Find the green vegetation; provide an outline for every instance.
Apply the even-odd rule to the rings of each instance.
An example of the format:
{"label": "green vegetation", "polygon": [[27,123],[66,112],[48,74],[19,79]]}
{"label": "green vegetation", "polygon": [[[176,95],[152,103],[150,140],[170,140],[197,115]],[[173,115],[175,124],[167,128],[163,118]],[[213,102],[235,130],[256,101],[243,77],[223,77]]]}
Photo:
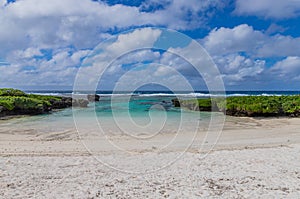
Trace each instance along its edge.
{"label": "green vegetation", "polygon": [[21,97],[14,97],[16,96],[4,97],[0,96],[0,106],[2,106],[11,111],[11,110],[18,109],[22,110],[31,109],[35,109],[39,110],[43,108],[45,106],[49,106],[51,105],[49,101],[34,99],[35,98]]}
{"label": "green vegetation", "polygon": [[0,90],[0,96],[27,96],[25,95],[27,94],[22,91],[16,89],[8,88],[3,88],[1,89]]}
{"label": "green vegetation", "polygon": [[187,108],[191,110],[200,111],[198,110],[203,111],[211,111],[212,109],[212,100],[208,98],[204,98],[206,99],[198,99],[186,100],[180,101],[180,105],[183,107]]}
{"label": "green vegetation", "polygon": [[39,100],[46,101],[57,100],[61,100],[62,98],[63,97],[53,96],[39,95],[31,94],[27,94],[26,97]]}
{"label": "green vegetation", "polygon": [[[39,95],[27,94],[22,91],[15,89],[7,88],[3,88],[5,89],[0,89],[0,116],[12,115],[19,114],[38,114],[47,112],[51,110],[53,106],[57,105],[58,104],[60,105],[63,98],[61,97],[49,96]],[[63,108],[67,107],[63,103],[64,107]]]}
{"label": "green vegetation", "polygon": [[[216,106],[219,111],[226,112],[227,115],[240,116],[292,116],[296,117],[300,116],[300,95],[296,96],[248,96],[228,97],[225,102],[225,99],[220,99],[216,98],[212,99],[208,99],[186,100],[180,101],[181,106],[193,110],[208,110],[212,107]],[[196,105],[200,108],[195,108]]]}
{"label": "green vegetation", "polygon": [[244,97],[231,97],[227,98],[226,103],[226,112],[231,115],[235,115],[235,114],[239,115],[252,116],[297,116],[300,112],[300,96],[246,96]]}

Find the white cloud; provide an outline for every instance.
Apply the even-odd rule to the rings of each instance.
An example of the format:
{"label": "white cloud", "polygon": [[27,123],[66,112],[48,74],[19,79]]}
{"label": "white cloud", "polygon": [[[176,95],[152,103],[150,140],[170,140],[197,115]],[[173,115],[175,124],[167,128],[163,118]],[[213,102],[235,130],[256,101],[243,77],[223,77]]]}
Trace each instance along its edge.
{"label": "white cloud", "polygon": [[[201,79],[206,83],[207,87],[210,91],[217,90],[222,91],[224,86],[222,81],[221,76],[217,67],[211,59],[211,58],[198,42],[192,40],[189,45],[181,48],[180,47],[176,48],[169,48],[167,53],[175,54],[168,57],[171,58],[175,56],[177,57],[172,63],[175,68],[184,75],[197,77],[199,80],[199,76],[201,76]],[[179,59],[183,59],[185,63],[181,65],[182,61]]]}
{"label": "white cloud", "polygon": [[54,0],[50,1],[46,0],[24,0],[4,5],[0,6],[0,22],[1,26],[0,35],[0,56],[11,50],[28,48],[34,46],[40,48],[54,48],[72,45],[80,49],[93,47],[107,36],[105,32],[116,29],[121,30],[136,26],[148,25],[161,26],[178,29],[192,29],[203,26],[207,18],[207,12],[220,4],[219,1],[210,1],[206,0],[201,3],[195,0],[190,1],[176,0],[171,1],[165,9],[152,12],[146,12],[142,11],[137,7],[118,4],[110,6],[102,2],[97,2],[89,0]]}
{"label": "white cloud", "polygon": [[0,7],[1,7],[7,4],[7,1],[5,0],[0,0]]}
{"label": "white cloud", "polygon": [[261,31],[254,30],[253,27],[246,24],[242,24],[233,28],[221,28],[212,30],[207,37],[200,41],[212,56],[218,55],[226,55],[234,53],[242,52],[246,53],[252,57],[257,57],[262,58],[278,56],[284,57],[287,56],[300,56],[300,37],[294,38],[290,36],[284,36],[279,34],[272,36],[266,34]]}
{"label": "white cloud", "polygon": [[81,60],[82,59],[88,55],[91,51],[92,50],[80,50],[75,52],[70,56],[70,57],[72,61],[73,61],[75,65],[78,64],[80,64]]}
{"label": "white cloud", "polygon": [[119,55],[129,52],[127,51],[137,50],[146,47],[152,47],[154,43],[157,39],[160,36],[161,32],[160,30],[156,30],[149,28],[144,28],[142,29],[138,29],[129,34],[123,34],[119,35],[117,41],[115,42],[107,48],[109,54],[115,54]]}
{"label": "white cloud", "polygon": [[[112,84],[124,70],[122,69],[121,64],[131,63],[127,56],[135,59],[130,61],[138,61],[146,60],[140,57],[147,54],[147,59],[152,56],[156,58],[160,55],[154,52],[152,53],[147,50],[143,53],[135,50],[146,48],[152,48],[154,44],[161,34],[161,30],[154,29],[150,28],[143,28],[141,29],[137,29],[132,32],[130,32],[118,35],[115,40],[113,39],[101,44],[94,49],[94,54],[86,59],[84,63],[85,67],[82,67],[79,71],[76,81],[76,86],[87,89],[94,89],[97,85],[100,77],[103,78],[107,78],[105,75],[113,75],[115,76],[110,76],[108,84]],[[107,69],[107,73],[104,73]],[[104,77],[100,75],[104,74]],[[87,78],[89,80],[87,83]]]}
{"label": "white cloud", "polygon": [[265,61],[261,60],[253,60],[237,54],[230,54],[232,55],[215,57],[214,59],[220,70],[226,83],[230,85],[236,84],[240,82],[245,80],[247,78],[254,78],[259,76],[265,69]]}
{"label": "white cloud", "polygon": [[290,36],[276,35],[267,39],[257,50],[257,56],[264,57],[272,57],[279,56],[283,57],[288,56],[300,56],[300,37],[294,38]]}
{"label": "white cloud", "polygon": [[[254,30],[251,26],[244,24],[231,28],[222,28],[216,29],[210,32],[209,35],[200,41],[208,51],[219,68],[227,85],[238,85],[245,81],[245,82],[252,83],[254,82],[267,83],[263,81],[267,79],[270,81],[273,80],[279,81],[284,79],[287,81],[296,81],[297,77],[299,79],[300,66],[298,62],[300,55],[300,37],[295,38],[278,34],[274,35],[270,35],[261,31]],[[277,57],[287,58],[274,64],[274,65],[267,69],[265,58],[273,59]]]}
{"label": "white cloud", "polygon": [[252,15],[267,18],[283,19],[296,17],[300,15],[300,1],[298,0],[253,0],[249,1],[241,0],[236,0],[236,7],[234,13],[238,14],[239,15]]}
{"label": "white cloud", "polygon": [[262,32],[254,30],[252,27],[246,24],[242,24],[233,28],[228,28],[220,27],[222,28],[212,30],[209,34],[203,41],[205,47],[210,53],[215,54],[223,54],[234,53],[244,51],[250,51],[250,52],[262,43],[267,39],[265,35]]}
{"label": "white cloud", "polygon": [[150,61],[154,61],[160,58],[160,53],[158,52],[153,51],[149,49],[142,49],[144,50],[135,51],[122,57],[121,58],[121,59],[117,61],[119,61],[123,64],[130,63],[136,63]]}
{"label": "white cloud", "polygon": [[192,91],[192,87],[189,81],[177,71],[173,68],[169,66],[166,66],[154,64],[151,64],[146,67],[144,67],[140,70],[133,69],[125,72],[117,81],[116,87],[115,89],[119,91],[132,91],[140,87],[151,84],[157,84],[168,88],[173,91],[180,90]]}
{"label": "white cloud", "polygon": [[[189,30],[205,26],[207,19],[217,10],[223,7],[225,3],[218,0],[205,0],[200,2],[196,0],[169,0],[165,1],[151,0],[143,1],[139,7],[116,4],[111,6],[104,3],[87,0],[22,0],[7,4],[6,0],[0,0],[0,63],[6,63],[0,67],[0,84],[71,84],[82,59],[90,53],[90,49],[100,42],[110,37],[110,32],[126,30],[131,27],[150,25],[156,25],[181,30]],[[211,31],[208,36],[200,40],[218,65],[226,81],[232,84],[256,78],[263,78],[266,72],[272,72],[274,78],[283,76],[292,79],[299,77],[298,63],[300,55],[300,37],[296,38],[273,33],[283,31],[283,27],[273,24],[265,31],[259,31],[246,24],[242,24],[232,28],[222,27]],[[104,48],[106,52],[93,58],[98,59],[95,65],[87,67],[85,73],[93,77],[87,80],[93,83],[98,80],[97,76],[108,64],[109,59],[140,47],[152,46],[161,33],[148,28],[134,31],[128,34],[123,34]],[[125,72],[121,64],[141,63],[145,61],[152,61],[172,67],[182,74],[191,78],[195,77],[195,69],[188,63],[178,56],[167,53],[159,54],[148,49],[128,54],[115,61],[109,70],[111,75],[117,77]],[[299,1],[288,0],[284,1],[256,0],[249,2],[237,0],[235,13],[239,15],[252,15],[280,19],[299,16]],[[191,58],[192,64],[201,65],[207,73],[212,72],[204,66],[209,65],[209,60],[204,56],[193,51],[192,45],[187,48],[172,48],[168,51]],[[269,70],[265,67],[264,58],[273,58],[280,57],[287,58],[277,63]],[[169,74],[169,70],[165,67],[158,67],[152,71],[156,77]],[[48,57],[44,55],[44,49],[52,51]],[[107,82],[113,82],[117,79],[111,78]]]}
{"label": "white cloud", "polygon": [[276,74],[280,77],[284,79],[298,79],[300,76],[300,57],[290,56],[285,59],[276,63],[276,64],[270,69],[271,73]]}
{"label": "white cloud", "polygon": [[[164,4],[162,9],[152,10],[146,10],[142,8],[147,3],[149,5],[156,1],[150,0],[139,7],[129,6],[120,4],[110,5],[100,1],[82,0],[54,0],[50,1],[46,0],[22,0],[7,4],[5,0],[0,0],[0,22],[1,26],[0,33],[0,59],[7,61],[11,64],[1,68],[1,76],[11,75],[11,71],[18,74],[11,77],[1,78],[1,83],[25,84],[29,82],[39,84],[71,82],[72,77],[77,70],[78,65],[83,57],[90,52],[80,49],[90,49],[100,42],[110,37],[110,31],[118,31],[127,30],[132,27],[149,25],[160,26],[184,30],[198,28],[204,26],[209,15],[223,6],[223,2],[216,0],[205,0],[200,3],[196,0],[187,1],[181,0],[171,0]],[[124,34],[110,47],[113,53],[104,55],[99,55],[98,59],[104,59],[96,65],[87,69],[88,73],[94,73],[99,66],[106,66],[105,58],[111,57],[116,55],[115,53],[124,53],[128,50],[141,46],[151,45],[159,35],[159,31],[148,31],[145,29],[134,32],[135,35]],[[142,52],[126,58],[138,61],[144,59],[159,59],[159,52]],[[50,55],[45,55],[43,49],[51,51]],[[118,72],[118,66],[113,71]],[[93,82],[92,77],[89,81]],[[126,61],[125,58],[121,61]]]}
{"label": "white cloud", "polygon": [[48,60],[44,59],[33,59],[31,56],[27,57],[28,53],[35,54],[39,52],[37,49],[27,49],[23,51],[18,51],[14,56],[14,58],[9,65],[1,66],[0,71],[1,76],[0,83],[1,86],[10,86],[17,87],[30,86],[49,85],[56,86],[60,85],[65,86],[72,86],[73,81],[78,69],[78,65],[80,64],[80,60],[86,56],[90,52],[87,50],[83,50],[74,52],[70,52],[69,49],[62,50],[55,53],[52,58]]}
{"label": "white cloud", "polygon": [[166,76],[174,72],[174,68],[171,67],[166,65],[160,65],[162,66],[158,66],[157,70],[153,73],[153,75],[159,77],[163,77],[163,79],[165,75]]}
{"label": "white cloud", "polygon": [[221,1],[217,0],[203,0],[200,2],[197,0],[188,0],[190,1],[182,0],[159,1],[155,0],[149,0],[141,5],[141,8],[146,7],[160,6],[165,9],[159,9],[153,12],[152,16],[152,20],[156,22],[156,25],[163,25],[167,24],[167,27],[174,29],[181,30],[198,28],[203,26],[206,24],[208,16],[212,15],[216,10],[223,8],[225,4]]}
{"label": "white cloud", "polygon": [[275,33],[283,33],[287,28],[284,27],[276,24],[274,23],[272,23],[268,28],[265,33],[269,35]]}
{"label": "white cloud", "polygon": [[42,55],[41,51],[37,48],[34,48],[30,47],[24,50],[17,50],[11,53],[13,54],[8,57],[14,58],[12,59],[20,61],[20,59],[29,59],[34,57],[35,56],[42,56]]}

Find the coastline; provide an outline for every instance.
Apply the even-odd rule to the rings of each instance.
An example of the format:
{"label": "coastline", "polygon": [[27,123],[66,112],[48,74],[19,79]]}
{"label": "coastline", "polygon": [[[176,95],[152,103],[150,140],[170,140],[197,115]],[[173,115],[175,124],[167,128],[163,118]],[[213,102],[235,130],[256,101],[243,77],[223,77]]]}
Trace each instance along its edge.
{"label": "coastline", "polygon": [[[91,145],[101,143],[102,147],[97,149],[99,154],[104,153],[114,153],[115,150],[111,151],[111,147],[105,139],[105,137],[99,136],[95,133],[89,133],[85,135],[79,134],[74,126],[69,125],[66,127],[62,127],[60,131],[41,132],[33,127],[21,129],[17,126],[15,129],[2,127],[0,133],[0,156],[4,156],[23,155],[27,156],[34,155],[56,155],[60,156],[76,154],[79,155],[88,155],[87,150],[83,144],[93,142]],[[238,150],[250,148],[263,148],[287,146],[293,144],[300,144],[300,133],[297,132],[300,127],[300,118],[239,118],[227,116],[224,128],[216,144],[212,151],[225,150]],[[146,142],[140,141],[141,145],[132,145],[136,140],[125,135],[116,135],[110,135],[107,139],[119,142],[123,142],[123,146],[128,147],[128,149],[135,151],[142,151],[151,150],[151,146]],[[206,153],[206,148],[211,148],[215,141],[202,144],[205,139],[206,133],[205,129],[201,129],[196,135],[194,142],[188,150],[189,152]],[[179,142],[169,151],[167,150],[162,152],[183,151],[190,140],[184,138],[194,137],[195,132],[184,132],[186,133],[178,138],[182,140],[182,147]],[[162,133],[150,140],[158,146],[165,144],[162,140],[172,139],[175,133]],[[204,148],[201,152],[199,149],[200,145]],[[92,152],[98,152],[96,150]]]}

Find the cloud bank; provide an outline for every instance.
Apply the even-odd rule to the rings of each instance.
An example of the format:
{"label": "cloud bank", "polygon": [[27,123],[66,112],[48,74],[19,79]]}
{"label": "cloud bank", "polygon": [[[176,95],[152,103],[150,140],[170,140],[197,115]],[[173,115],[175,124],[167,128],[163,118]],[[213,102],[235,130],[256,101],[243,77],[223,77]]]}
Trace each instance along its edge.
{"label": "cloud bank", "polygon": [[[219,68],[226,85],[232,89],[276,89],[276,85],[283,81],[286,89],[295,89],[299,85],[300,31],[294,24],[299,24],[300,8],[300,1],[292,0],[254,0],[250,2],[239,0],[235,0],[231,3],[218,0],[189,0],[174,0],[160,1],[156,0],[138,1],[122,1],[56,0],[51,1],[41,0],[18,0],[14,2],[0,0],[0,87],[39,88],[41,84],[45,88],[72,88],[75,77],[84,59],[92,52],[93,48],[113,35],[134,28],[141,28],[151,26],[170,28],[185,33],[198,41],[205,48]],[[203,81],[195,74],[195,70],[181,58],[171,53],[150,49],[129,54],[117,60],[106,72],[109,76],[106,81],[113,84],[121,74],[135,66],[156,64],[156,69],[147,71],[152,74],[163,79],[163,74],[168,75],[169,70],[161,65],[170,66],[178,71],[200,88],[205,88]],[[110,45],[107,49],[107,56],[111,56],[140,45],[138,42],[148,45],[155,45],[156,39],[164,36],[144,31],[131,34],[124,34]],[[215,23],[216,18],[224,16],[224,24]],[[178,51],[184,50],[184,45],[169,50]],[[226,17],[233,20],[229,23]],[[288,30],[294,34],[287,34]]]}

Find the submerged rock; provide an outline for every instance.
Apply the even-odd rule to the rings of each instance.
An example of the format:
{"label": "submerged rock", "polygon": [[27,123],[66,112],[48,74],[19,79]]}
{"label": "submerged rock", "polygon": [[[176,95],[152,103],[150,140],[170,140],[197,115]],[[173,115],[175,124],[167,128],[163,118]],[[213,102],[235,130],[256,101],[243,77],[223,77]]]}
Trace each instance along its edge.
{"label": "submerged rock", "polygon": [[82,108],[88,107],[89,101],[84,99],[73,99],[72,102],[72,106],[75,107],[84,107]]}

